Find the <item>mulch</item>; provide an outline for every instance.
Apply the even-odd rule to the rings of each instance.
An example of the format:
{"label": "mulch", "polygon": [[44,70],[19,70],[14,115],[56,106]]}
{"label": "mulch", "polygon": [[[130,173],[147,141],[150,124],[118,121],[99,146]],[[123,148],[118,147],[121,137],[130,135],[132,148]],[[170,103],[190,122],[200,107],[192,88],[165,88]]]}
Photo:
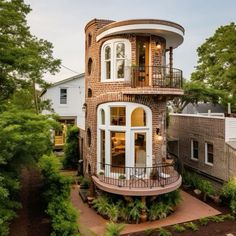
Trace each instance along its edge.
{"label": "mulch", "polygon": [[22,186],[20,194],[20,199],[22,207],[18,212],[18,217],[11,223],[10,228],[10,236],[49,236],[51,231],[50,222],[45,212],[46,207],[45,206],[41,195],[42,191],[42,182],[40,178],[40,174],[37,169],[32,168],[28,169],[24,168],[21,174],[21,182]]}

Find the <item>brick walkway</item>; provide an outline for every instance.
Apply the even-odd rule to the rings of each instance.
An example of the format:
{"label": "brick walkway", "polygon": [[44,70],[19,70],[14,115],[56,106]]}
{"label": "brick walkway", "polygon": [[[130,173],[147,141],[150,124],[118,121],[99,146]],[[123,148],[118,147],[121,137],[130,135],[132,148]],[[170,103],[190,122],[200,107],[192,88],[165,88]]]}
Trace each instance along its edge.
{"label": "brick walkway", "polygon": [[[194,220],[204,217],[220,214],[220,212],[208,205],[185,192],[181,191],[182,198],[183,200],[174,213],[169,216],[165,219],[160,220],[151,222],[147,222],[140,224],[127,224],[125,228],[121,233],[129,233],[141,231],[150,228],[154,228],[161,227]],[[83,203],[78,193],[78,187],[74,187],[71,192],[71,196],[72,202],[75,208],[77,208],[80,212],[80,218],[79,223],[82,235],[85,236],[94,236],[94,233],[99,236],[103,234],[105,226],[107,221],[99,215],[92,209],[88,207],[88,205]]]}

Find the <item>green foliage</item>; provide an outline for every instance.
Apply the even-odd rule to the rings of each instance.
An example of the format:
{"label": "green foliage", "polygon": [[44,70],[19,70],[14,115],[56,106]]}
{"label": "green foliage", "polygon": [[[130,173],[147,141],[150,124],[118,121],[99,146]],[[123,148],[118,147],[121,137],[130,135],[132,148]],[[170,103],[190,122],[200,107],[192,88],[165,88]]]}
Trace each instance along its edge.
{"label": "green foliage", "polygon": [[46,83],[41,79],[44,73],[48,72],[52,73],[57,72],[60,64],[60,60],[55,60],[53,57],[53,48],[52,44],[45,40],[37,38],[31,34],[27,23],[26,16],[31,10],[29,6],[25,4],[23,0],[9,0],[11,1],[4,0],[0,0],[0,12],[1,10],[0,19],[0,69],[0,88],[1,92],[0,97],[0,104],[10,98],[14,92],[22,88],[28,90],[31,95],[28,102],[31,102],[31,106],[34,106],[36,112],[38,113],[40,109],[38,94],[36,90],[36,83],[44,87]]}
{"label": "green foliage", "polygon": [[222,195],[228,199],[230,203],[229,205],[231,209],[232,213],[236,215],[236,180],[234,179],[229,180],[227,183],[225,183],[222,189]]}
{"label": "green foliage", "polygon": [[230,199],[236,199],[236,180],[232,178],[232,179],[227,182],[223,185],[222,192],[223,196]]}
{"label": "green foliage", "polygon": [[206,202],[206,197],[211,195],[214,194],[214,189],[212,183],[208,181],[203,179],[199,176],[196,174],[192,172],[186,171],[184,171],[183,176],[183,184],[188,185],[195,189],[199,189],[203,194],[203,197]]}
{"label": "green foliage", "polygon": [[106,196],[102,195],[103,196],[100,196],[94,199],[93,202],[93,206],[99,214],[104,215],[102,216],[106,216],[108,213],[110,207],[110,203],[108,198]]}
{"label": "green foliage", "polygon": [[229,220],[234,221],[235,220],[235,216],[234,216],[230,214],[226,214],[221,216],[224,220]]}
{"label": "green foliage", "polygon": [[205,218],[200,218],[199,221],[200,225],[205,226],[209,223],[211,219],[208,217],[203,217]]}
{"label": "green foliage", "polygon": [[214,216],[211,216],[209,217],[210,221],[215,222],[217,223],[225,221],[224,220],[224,218],[222,216],[218,215]]}
{"label": "green foliage", "polygon": [[125,225],[123,224],[116,224],[113,222],[108,223],[106,225],[105,232],[104,236],[119,236],[122,230],[124,229]]}
{"label": "green foliage", "polygon": [[51,217],[53,231],[51,235],[53,236],[62,235],[68,235],[75,236],[79,235],[78,231],[77,218],[77,213],[73,208],[69,199],[71,178],[70,180],[67,176],[62,176],[60,173],[61,164],[57,157],[53,155],[49,156],[44,155],[39,161],[39,165],[41,172],[43,176],[45,192],[44,193],[45,199],[48,203],[47,214]]}
{"label": "green foliage", "polygon": [[75,126],[68,126],[66,138],[66,142],[64,150],[65,154],[64,165],[64,167],[77,168],[78,164],[79,154],[79,144],[78,140],[79,132],[79,128]]}
{"label": "green foliage", "polygon": [[179,233],[184,232],[186,230],[184,226],[177,224],[175,225],[173,225],[174,232],[175,231]]}
{"label": "green foliage", "polygon": [[154,201],[149,209],[149,220],[154,221],[154,220],[166,218],[168,214],[170,214],[172,210],[173,210],[171,206],[166,203],[161,202],[157,201],[155,203]]}
{"label": "green foliage", "polygon": [[20,206],[16,199],[18,198],[18,193],[20,186],[18,176],[22,166],[28,165],[37,162],[40,156],[51,151],[51,143],[50,138],[51,136],[50,129],[55,126],[56,122],[45,116],[37,115],[29,111],[8,110],[0,114],[0,131],[1,129],[0,141],[0,183],[0,235],[6,235],[8,230],[8,222],[16,216],[15,212]]}
{"label": "green foliage", "polygon": [[215,89],[225,93],[225,96],[221,96],[222,103],[225,104],[228,102],[231,102],[232,106],[235,107],[236,96],[235,91],[236,86],[235,82],[236,72],[235,65],[236,57],[235,53],[236,47],[235,43],[236,39],[236,27],[235,23],[231,23],[231,24],[219,27],[214,34],[214,35],[207,39],[197,50],[199,59],[198,64],[195,71],[191,77],[192,81],[199,81],[205,84],[209,88]]}
{"label": "green foliage", "polygon": [[185,226],[189,229],[193,231],[198,231],[199,229],[197,225],[198,224],[196,224],[192,222],[187,222],[189,223],[184,223]]}
{"label": "green foliage", "polygon": [[158,236],[171,236],[172,235],[171,232],[170,233],[167,229],[161,228],[160,228],[156,231],[158,231]]}
{"label": "green foliage", "polygon": [[214,194],[214,190],[212,185],[209,181],[201,179],[203,180],[199,181],[198,189],[204,194],[204,201],[206,201],[206,197],[211,195]]}

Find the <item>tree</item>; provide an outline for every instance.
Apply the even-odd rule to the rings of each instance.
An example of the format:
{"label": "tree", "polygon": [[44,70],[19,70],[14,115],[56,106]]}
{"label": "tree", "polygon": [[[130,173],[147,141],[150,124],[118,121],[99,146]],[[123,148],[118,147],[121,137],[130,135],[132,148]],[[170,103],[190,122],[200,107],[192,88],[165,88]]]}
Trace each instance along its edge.
{"label": "tree", "polygon": [[53,59],[53,47],[51,43],[45,40],[37,38],[30,33],[30,30],[27,24],[26,17],[31,10],[29,6],[25,4],[23,0],[0,0],[0,55],[0,89],[4,92],[0,94],[0,103],[4,102],[7,99],[13,94],[15,90],[21,88],[22,84],[27,86],[32,95],[32,99],[36,112],[39,112],[39,105],[36,87],[36,83],[45,88],[46,84],[42,79],[43,74],[47,72],[53,73],[58,71],[60,60]]}
{"label": "tree", "polygon": [[51,129],[57,126],[57,123],[49,117],[36,114],[26,110],[21,111],[15,110],[11,110],[0,113],[0,128],[1,132],[0,139],[0,212],[0,235],[8,235],[8,229],[9,221],[13,219],[16,215],[15,211],[20,205],[16,200],[20,185],[18,177],[21,167],[34,163],[44,154],[52,152]]}
{"label": "tree", "polygon": [[197,50],[199,59],[196,71],[191,74],[191,80],[195,82],[202,82],[206,88],[210,88],[217,91],[221,91],[220,102],[225,106],[229,101],[232,105],[232,107],[236,109],[236,44],[236,27],[235,23],[231,23],[231,24],[219,27],[216,31],[213,36],[207,39]]}
{"label": "tree", "polygon": [[203,82],[199,81],[186,81],[188,82],[184,82],[184,86],[183,87],[184,91],[184,95],[183,96],[174,98],[173,102],[174,112],[180,112],[190,103],[196,104],[199,102],[210,102],[214,104],[220,103],[221,99],[225,96],[224,92],[221,91],[207,86]]}

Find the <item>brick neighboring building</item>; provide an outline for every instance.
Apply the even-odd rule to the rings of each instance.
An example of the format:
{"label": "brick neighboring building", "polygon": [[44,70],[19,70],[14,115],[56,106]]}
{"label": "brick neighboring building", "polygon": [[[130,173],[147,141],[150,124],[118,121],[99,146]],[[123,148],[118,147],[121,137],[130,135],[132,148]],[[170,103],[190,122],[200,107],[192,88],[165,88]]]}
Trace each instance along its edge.
{"label": "brick neighboring building", "polygon": [[168,130],[169,140],[169,151],[179,156],[185,166],[211,179],[216,182],[221,183],[228,180],[232,177],[236,177],[236,118],[224,117],[219,117],[211,115],[191,114],[170,114],[170,125]]}
{"label": "brick neighboring building", "polygon": [[[85,118],[84,167],[85,173],[92,175],[95,185],[104,191],[131,196],[141,196],[156,195],[174,190],[181,185],[181,177],[171,165],[168,170],[164,166],[156,167],[166,161],[166,131],[165,122],[167,101],[183,94],[182,85],[182,71],[177,69],[173,68],[173,49],[179,46],[183,41],[184,31],[183,27],[175,23],[161,20],[145,19],[130,20],[118,22],[107,20],[93,19],[85,26],[85,35],[86,39],[85,48]],[[157,169],[163,181],[151,181],[151,176]],[[124,180],[120,183],[121,175]],[[165,59],[169,53],[169,60]],[[138,179],[133,181],[133,176]]]}

